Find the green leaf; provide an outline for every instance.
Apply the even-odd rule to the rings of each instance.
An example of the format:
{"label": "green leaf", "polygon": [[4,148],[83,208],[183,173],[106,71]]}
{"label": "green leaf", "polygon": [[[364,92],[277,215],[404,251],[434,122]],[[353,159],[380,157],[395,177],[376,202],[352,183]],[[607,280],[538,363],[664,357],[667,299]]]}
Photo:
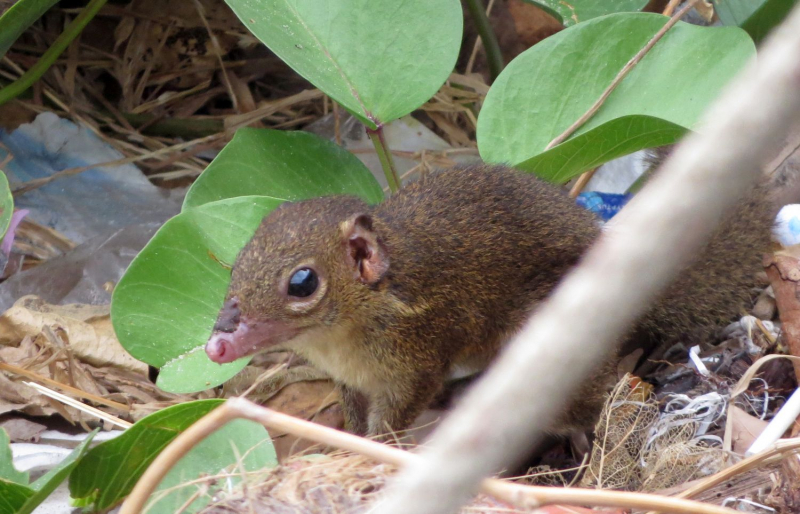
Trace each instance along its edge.
{"label": "green leaf", "polygon": [[563,183],[575,176],[577,170],[585,170],[594,168],[606,162],[628,154],[630,148],[652,148],[673,143],[681,138],[686,132],[684,128],[660,119],[646,116],[625,116],[610,121],[603,126],[585,133],[582,137],[568,140],[564,143],[521,163],[516,167],[526,170],[546,170],[548,181]]}
{"label": "green leaf", "polygon": [[30,499],[34,493],[30,488],[15,483],[0,479],[0,514],[17,514]]}
{"label": "green leaf", "polygon": [[193,392],[216,386],[239,372],[250,359],[243,359],[229,364],[219,365],[209,360],[202,349],[211,332],[228,287],[231,272],[226,266],[232,265],[239,251],[248,241],[263,218],[283,201],[272,198],[262,197],[239,197],[206,204],[183,212],[165,223],[133,261],[113,292],[111,314],[116,335],[127,351],[136,358],[161,369],[158,380],[159,387],[170,392]]}
{"label": "green leaf", "polygon": [[185,197],[183,210],[222,199],[248,195],[267,196],[282,200],[292,201],[333,194],[355,194],[370,203],[379,203],[383,198],[383,191],[371,172],[351,153],[332,142],[307,132],[245,128],[237,131],[234,137],[193,184]]}
{"label": "green leaf", "polygon": [[563,0],[524,0],[530,3],[536,5],[555,17],[566,27],[598,17],[609,14],[615,13],[640,11],[647,5],[649,0],[571,0],[567,2]]}
{"label": "green leaf", "polygon": [[29,484],[29,473],[17,471],[13,464],[13,457],[10,446],[10,439],[5,429],[0,428],[0,479],[25,486]]}
{"label": "green leaf", "polygon": [[668,144],[676,141],[688,129],[694,128],[701,114],[724,86],[755,53],[754,45],[746,33],[736,28],[706,28],[680,22],[668,32],[614,90],[596,114],[566,141],[546,152],[546,146],[586,112],[612,81],[619,71],[652,37],[668,21],[665,16],[647,13],[626,13],[604,16],[568,28],[532,47],[512,61],[494,83],[487,96],[478,121],[477,136],[480,154],[486,162],[505,163],[536,173],[547,180],[564,181],[613,158],[628,154],[654,144]]}
{"label": "green leaf", "polygon": [[[222,429],[210,435],[176,464],[159,485],[156,491],[165,491],[175,488],[161,499],[157,492],[154,496],[155,500],[147,508],[147,512],[153,514],[172,514],[176,512],[196,512],[208,504],[213,491],[197,498],[185,511],[180,509],[200,488],[208,483],[179,487],[200,477],[217,475],[225,470],[229,473],[251,472],[274,466],[278,463],[276,453],[266,429],[257,422],[240,419],[231,422]],[[220,481],[220,487],[228,487],[240,482],[240,477],[234,476]],[[240,462],[238,456],[242,457]]]}
{"label": "green leaf", "polygon": [[0,16],[0,59],[4,56],[7,51],[16,40],[24,31],[44,14],[48,9],[58,2],[58,0],[18,0]]}
{"label": "green leaf", "polygon": [[10,225],[14,208],[14,203],[7,177],[4,172],[0,169],[0,241],[6,233]]}
{"label": "green leaf", "polygon": [[796,0],[714,0],[714,6],[721,22],[725,25],[742,27],[752,37],[755,42],[759,42],[777,25],[783,20],[797,2]]}
{"label": "green leaf", "polygon": [[[162,450],[179,434],[200,418],[221,404],[223,400],[214,399],[197,401],[173,406],[150,415],[140,420],[119,437],[100,444],[86,454],[71,475],[69,485],[71,496],[78,499],[94,498],[96,510],[109,509],[127,496],[147,468]],[[167,476],[159,489],[167,488],[180,482],[198,478],[202,474],[218,474],[223,468],[236,464],[240,456],[245,456],[243,461],[245,469],[250,470],[275,465],[276,461],[274,449],[264,428],[257,423],[242,420],[226,425],[213,436],[187,454]],[[186,499],[194,488],[182,488],[169,496],[158,501],[153,512],[177,512],[175,505]],[[189,512],[196,511],[200,506],[198,501]]]}
{"label": "green leaf", "polygon": [[[8,481],[8,477],[4,473],[0,481],[0,514],[30,514],[66,479],[86,452],[91,441],[99,430],[95,430],[85,438],[83,442],[78,446],[57,466],[28,486],[28,474],[16,472],[16,480]],[[2,469],[6,464],[6,456],[3,448],[9,449],[8,457],[10,457],[10,450],[8,446],[8,437],[4,430],[0,430],[0,473],[3,473]],[[11,465],[9,460],[7,465]]]}
{"label": "green leaf", "polygon": [[31,484],[34,493],[16,514],[28,514],[33,512],[35,508],[39,505],[67,478],[78,464],[87,451],[92,440],[99,430],[98,428],[86,437],[82,443],[78,446],[57,466]]}
{"label": "green leaf", "polygon": [[372,128],[406,115],[427,101],[442,85],[453,69],[461,43],[463,20],[460,2],[456,0],[399,0],[392,2],[367,0],[226,0],[245,26],[288,65]]}

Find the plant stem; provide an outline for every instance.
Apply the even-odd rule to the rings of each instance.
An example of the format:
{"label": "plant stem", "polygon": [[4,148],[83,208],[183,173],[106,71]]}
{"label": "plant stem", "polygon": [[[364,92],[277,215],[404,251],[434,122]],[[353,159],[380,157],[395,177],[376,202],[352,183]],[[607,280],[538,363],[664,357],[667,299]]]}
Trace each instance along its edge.
{"label": "plant stem", "polygon": [[495,34],[486,15],[482,0],[466,0],[465,2],[475,25],[486,52],[489,67],[490,79],[493,82],[501,72],[504,66],[502,54]]}
{"label": "plant stem", "polygon": [[225,127],[222,119],[213,118],[207,119],[179,118],[171,118],[158,119],[158,117],[148,113],[138,114],[123,112],[121,116],[134,127],[146,135],[170,137],[180,136],[185,139],[195,139],[225,131]]}
{"label": "plant stem", "polygon": [[18,79],[0,90],[0,106],[21,94],[37,81],[49,68],[92,19],[106,2],[106,0],[91,0],[84,9],[64,30],[36,63]]}
{"label": "plant stem", "polygon": [[394,193],[400,189],[401,183],[392,155],[384,136],[383,127],[379,125],[377,129],[371,129],[367,127],[367,133],[373,144],[385,174],[390,190]]}

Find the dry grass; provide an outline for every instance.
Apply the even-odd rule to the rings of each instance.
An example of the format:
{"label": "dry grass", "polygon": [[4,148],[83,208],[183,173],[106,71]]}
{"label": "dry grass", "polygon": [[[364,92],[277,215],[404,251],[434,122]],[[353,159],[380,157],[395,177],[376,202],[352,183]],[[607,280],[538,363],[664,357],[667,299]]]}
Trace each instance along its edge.
{"label": "dry grass", "polygon": [[[229,492],[216,495],[218,499],[200,512],[204,514],[214,514],[246,512],[267,512],[279,514],[354,514],[365,512],[396,470],[394,466],[377,463],[366,457],[342,452],[326,455],[297,456],[265,475],[254,476]],[[522,512],[489,497],[479,496],[463,509],[463,513],[509,513]]]}
{"label": "dry grass", "polygon": [[[186,185],[203,171],[214,152],[222,148],[238,127],[247,126],[297,130],[333,112],[333,103],[260,44],[240,22],[222,0],[191,0],[164,3],[157,0],[134,0],[125,7],[107,5],[26,97],[15,100],[0,110],[8,129],[47,110],[82,124],[124,155],[128,162],[134,162],[156,183],[168,187]],[[417,112],[416,116],[456,148],[475,149],[475,129],[478,111],[488,87],[480,76],[454,74],[435,96]],[[13,81],[31,67],[57,36],[59,28],[77,11],[53,8],[22,37],[0,62],[0,77]],[[415,157],[426,167],[431,166],[431,160],[424,155]]]}

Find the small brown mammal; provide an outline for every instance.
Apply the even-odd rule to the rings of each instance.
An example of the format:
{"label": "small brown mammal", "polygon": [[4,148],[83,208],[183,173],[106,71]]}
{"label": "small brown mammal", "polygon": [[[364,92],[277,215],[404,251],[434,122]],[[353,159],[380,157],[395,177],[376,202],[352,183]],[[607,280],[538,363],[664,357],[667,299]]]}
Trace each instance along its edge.
{"label": "small brown mammal", "polygon": [[[459,167],[439,172],[410,185],[375,207],[356,198],[340,196],[286,203],[267,216],[235,262],[229,294],[205,350],[213,362],[229,362],[279,344],[298,353],[335,380],[342,394],[347,425],[357,433],[373,435],[404,429],[422,412],[454,369],[476,371],[485,367],[602,231],[593,215],[568,199],[560,189],[529,175],[502,166]],[[768,246],[774,211],[763,186],[748,198],[661,299],[640,321],[620,347],[649,349],[728,320],[747,296],[764,247]],[[586,385],[550,429],[556,434],[591,427],[602,404],[603,394],[616,378],[610,361]]]}

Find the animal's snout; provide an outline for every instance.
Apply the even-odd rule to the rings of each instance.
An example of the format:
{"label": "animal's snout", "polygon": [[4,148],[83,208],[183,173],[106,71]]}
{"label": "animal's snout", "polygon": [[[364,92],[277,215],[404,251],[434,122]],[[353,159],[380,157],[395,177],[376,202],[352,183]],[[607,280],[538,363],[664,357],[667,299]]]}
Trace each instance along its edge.
{"label": "animal's snout", "polygon": [[241,314],[238,298],[234,297],[227,300],[220,311],[214,328],[214,332],[225,332],[230,333],[234,332],[240,323]]}

